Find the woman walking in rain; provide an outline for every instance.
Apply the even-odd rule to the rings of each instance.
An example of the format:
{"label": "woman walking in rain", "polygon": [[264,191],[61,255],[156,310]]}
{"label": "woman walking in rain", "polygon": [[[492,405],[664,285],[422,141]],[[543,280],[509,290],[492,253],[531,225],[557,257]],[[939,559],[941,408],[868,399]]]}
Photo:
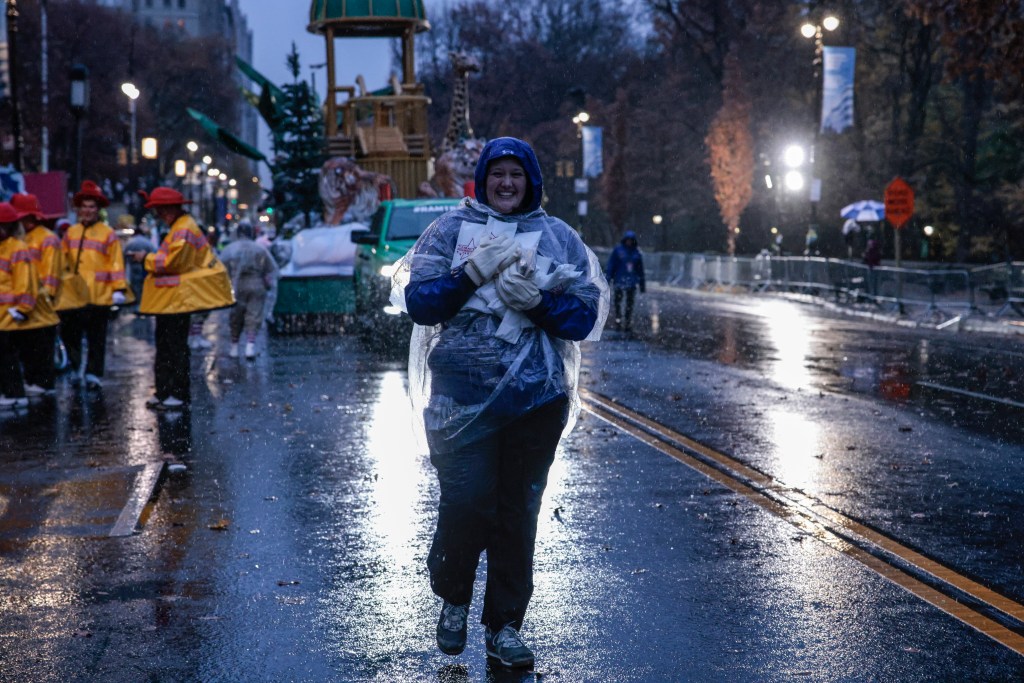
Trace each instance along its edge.
{"label": "woman walking in rain", "polygon": [[482,151],[475,173],[475,199],[468,199],[430,225],[398,268],[391,301],[403,305],[415,323],[410,352],[410,393],[421,412],[432,461],[441,487],[437,526],[428,557],[431,588],[444,601],[436,629],[437,644],[444,653],[455,655],[464,650],[472,589],[481,552],[487,552],[487,576],[482,615],[487,654],[507,666],[532,667],[535,656],[520,634],[533,588],[533,555],[541,499],[558,442],[578,415],[579,340],[599,338],[608,309],[608,291],[598,260],[571,227],[541,210],[543,183],[534,150],[524,141],[508,137],[491,140]]}

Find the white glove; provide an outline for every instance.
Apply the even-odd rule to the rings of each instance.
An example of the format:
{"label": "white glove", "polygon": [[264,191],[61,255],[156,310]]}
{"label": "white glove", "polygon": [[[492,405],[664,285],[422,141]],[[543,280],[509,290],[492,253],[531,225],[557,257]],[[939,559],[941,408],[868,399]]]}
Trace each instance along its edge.
{"label": "white glove", "polygon": [[7,310],[9,314],[15,321],[20,322],[24,322],[27,320],[27,316],[19,311],[18,309],[12,307]]}
{"label": "white glove", "polygon": [[515,240],[506,235],[500,235],[494,238],[485,238],[466,260],[464,270],[478,287],[493,279],[498,272],[506,267],[517,259],[519,254],[519,247]]}
{"label": "white glove", "polygon": [[112,297],[112,301],[114,305],[120,305],[125,304],[126,298],[123,292],[119,291],[114,291]]}
{"label": "white glove", "polygon": [[539,289],[532,279],[523,274],[515,267],[509,267],[502,270],[496,282],[496,287],[499,298],[510,308],[521,311],[530,309],[538,305],[541,301],[542,297]]}

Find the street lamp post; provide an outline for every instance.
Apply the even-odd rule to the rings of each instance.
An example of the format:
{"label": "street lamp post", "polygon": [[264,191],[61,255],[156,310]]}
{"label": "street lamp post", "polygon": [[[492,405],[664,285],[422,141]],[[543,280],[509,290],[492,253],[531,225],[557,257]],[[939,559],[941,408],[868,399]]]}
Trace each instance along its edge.
{"label": "street lamp post", "polygon": [[188,152],[188,169],[189,173],[186,182],[188,186],[188,198],[190,201],[194,201],[194,189],[195,175],[193,159],[194,155],[198,150],[198,145],[194,140],[189,140],[186,144],[186,148]]}
{"label": "street lamp post", "polygon": [[820,181],[815,175],[817,147],[820,133],[823,90],[823,75],[822,71],[824,40],[824,31],[832,32],[837,29],[840,23],[839,19],[833,15],[827,13],[819,22],[806,22],[800,27],[801,34],[806,38],[814,40],[813,77],[815,92],[813,122],[814,126],[808,161],[810,169],[810,186],[809,190],[810,208],[810,229],[817,230],[817,203],[820,199],[821,190]]}
{"label": "street lamp post", "polygon": [[579,199],[577,204],[578,224],[577,228],[582,236],[583,230],[583,218],[587,213],[588,209],[587,202],[587,198],[589,187],[589,183],[584,166],[585,161],[584,152],[583,127],[590,119],[590,115],[585,111],[581,111],[572,118],[572,122],[576,125],[577,131],[577,137],[580,141],[579,150],[579,171],[578,176],[575,180],[575,189],[576,193],[583,196],[583,199]]}
{"label": "street lamp post", "polygon": [[79,188],[82,178],[82,118],[89,105],[89,91],[88,68],[81,64],[75,64],[71,67],[70,78],[70,107],[75,120],[75,161],[73,182],[72,187]]}
{"label": "street lamp post", "polygon": [[208,209],[206,203],[206,193],[209,173],[208,172],[213,162],[213,158],[209,155],[204,155],[202,158],[201,172],[199,177],[200,181],[200,214],[204,223],[208,224],[209,220]]}
{"label": "street lamp post", "polygon": [[[130,126],[128,163],[129,169],[129,201],[133,207],[137,206],[136,195],[138,189],[137,167],[136,130],[137,126],[136,101],[140,95],[140,90],[131,82],[129,81],[121,84],[121,90],[129,99]],[[135,215],[137,213],[134,209],[131,214]]]}

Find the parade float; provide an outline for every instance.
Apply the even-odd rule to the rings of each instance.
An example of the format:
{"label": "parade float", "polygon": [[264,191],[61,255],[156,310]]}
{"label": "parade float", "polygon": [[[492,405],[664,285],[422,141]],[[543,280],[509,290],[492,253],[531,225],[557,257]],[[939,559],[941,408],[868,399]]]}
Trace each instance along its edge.
{"label": "parade float", "polygon": [[[422,0],[399,0],[387,3],[347,0],[312,0],[308,30],[325,38],[327,83],[322,105],[324,153],[328,159],[319,170],[319,196],[322,203],[322,219],[312,226],[297,225],[293,234],[276,246],[286,259],[281,271],[272,329],[277,332],[335,332],[355,322],[361,329],[380,328],[385,332],[399,332],[403,329],[381,295],[389,285],[389,266],[407,250],[430,221],[471,191],[474,167],[485,142],[474,138],[468,116],[468,76],[481,68],[474,58],[462,53],[451,54],[455,82],[447,131],[437,150],[431,145],[426,116],[431,103],[415,73],[415,35],[429,29]],[[335,41],[357,38],[392,38],[400,43],[401,75],[392,74],[386,86],[370,91],[360,75],[352,85],[337,82]],[[274,92],[263,79],[263,93],[250,97],[265,116]]]}

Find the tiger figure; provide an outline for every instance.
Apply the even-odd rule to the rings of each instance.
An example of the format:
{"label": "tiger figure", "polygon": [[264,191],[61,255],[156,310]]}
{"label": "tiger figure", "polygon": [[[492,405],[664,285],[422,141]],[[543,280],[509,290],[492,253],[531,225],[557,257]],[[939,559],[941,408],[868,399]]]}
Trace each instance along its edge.
{"label": "tiger figure", "polygon": [[393,182],[388,175],[363,170],[349,157],[332,157],[323,164],[320,174],[319,191],[324,210],[324,222],[329,225],[336,225],[352,221],[366,223],[377,209],[382,199],[393,196]]}

